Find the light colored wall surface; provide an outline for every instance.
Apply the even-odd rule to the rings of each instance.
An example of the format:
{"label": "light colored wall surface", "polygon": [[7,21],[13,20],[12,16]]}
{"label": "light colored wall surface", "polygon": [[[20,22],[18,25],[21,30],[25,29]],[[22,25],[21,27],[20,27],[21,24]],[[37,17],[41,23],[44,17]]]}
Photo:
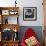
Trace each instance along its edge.
{"label": "light colored wall surface", "polygon": [[[32,0],[34,1],[28,0],[23,0],[25,1],[20,1],[22,2],[21,5],[22,5],[20,9],[20,16],[22,16],[18,19],[22,21],[18,22],[22,24],[19,25],[24,26],[43,26],[43,9],[42,11],[43,7],[42,4],[42,0]],[[22,18],[23,12],[23,7],[37,7],[37,21],[23,21],[23,16]],[[30,5],[29,6],[29,4],[30,4]]]}
{"label": "light colored wall surface", "polygon": [[[42,2],[44,1],[40,0],[32,0],[34,1],[30,0],[17,0],[18,5],[16,6],[19,6],[19,22],[20,26],[43,26],[44,22],[43,24],[43,17],[44,19],[43,13],[43,9]],[[24,21],[23,18],[23,7],[37,7],[37,21]],[[11,6],[15,6],[15,5],[14,1],[16,0],[0,0],[0,6],[2,7],[6,6],[4,7]]]}

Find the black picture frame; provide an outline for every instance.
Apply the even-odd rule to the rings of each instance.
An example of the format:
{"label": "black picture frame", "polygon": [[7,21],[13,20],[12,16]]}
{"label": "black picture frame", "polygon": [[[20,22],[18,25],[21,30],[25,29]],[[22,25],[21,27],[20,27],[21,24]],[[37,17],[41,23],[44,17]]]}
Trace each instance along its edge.
{"label": "black picture frame", "polygon": [[26,21],[36,21],[37,19],[37,7],[23,7],[23,20]]}

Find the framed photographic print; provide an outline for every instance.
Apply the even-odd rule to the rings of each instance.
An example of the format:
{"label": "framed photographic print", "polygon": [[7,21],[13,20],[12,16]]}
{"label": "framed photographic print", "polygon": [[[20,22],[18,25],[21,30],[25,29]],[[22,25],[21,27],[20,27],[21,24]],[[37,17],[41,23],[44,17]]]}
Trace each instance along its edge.
{"label": "framed photographic print", "polygon": [[9,15],[9,10],[2,10],[2,15]]}
{"label": "framed photographic print", "polygon": [[13,9],[14,10],[10,10],[9,13],[11,15],[16,15],[18,12],[17,11]]}
{"label": "framed photographic print", "polygon": [[23,7],[23,20],[28,21],[33,21],[37,20],[37,8],[35,7]]}

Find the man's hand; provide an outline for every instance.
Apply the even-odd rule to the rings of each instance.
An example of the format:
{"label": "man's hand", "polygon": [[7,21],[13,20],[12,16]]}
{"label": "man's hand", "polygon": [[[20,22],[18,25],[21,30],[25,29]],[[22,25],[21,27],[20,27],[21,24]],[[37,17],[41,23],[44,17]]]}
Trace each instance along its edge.
{"label": "man's hand", "polygon": [[37,40],[34,36],[31,37],[25,40],[25,43],[28,45],[26,46],[31,46],[36,45],[38,41]]}

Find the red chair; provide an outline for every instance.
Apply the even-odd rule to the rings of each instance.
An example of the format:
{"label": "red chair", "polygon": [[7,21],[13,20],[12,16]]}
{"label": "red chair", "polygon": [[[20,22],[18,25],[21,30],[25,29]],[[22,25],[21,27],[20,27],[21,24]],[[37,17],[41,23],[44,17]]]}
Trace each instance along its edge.
{"label": "red chair", "polygon": [[28,28],[25,33],[23,38],[22,39],[21,46],[27,46],[27,43],[26,45],[25,40],[33,36],[37,39],[38,42],[37,43],[35,46],[41,46],[40,42],[38,41],[36,33],[32,30],[34,29]]}

